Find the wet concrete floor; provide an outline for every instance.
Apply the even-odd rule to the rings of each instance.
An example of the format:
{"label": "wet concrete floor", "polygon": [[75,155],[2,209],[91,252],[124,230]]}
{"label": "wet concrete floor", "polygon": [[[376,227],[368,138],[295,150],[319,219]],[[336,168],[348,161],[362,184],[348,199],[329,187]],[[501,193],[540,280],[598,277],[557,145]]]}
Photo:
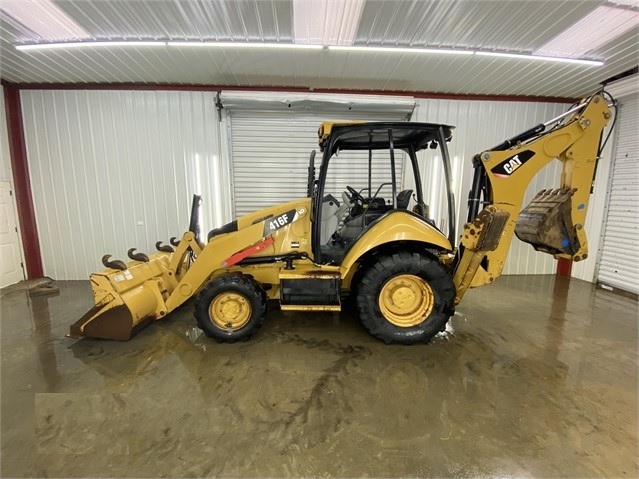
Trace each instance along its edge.
{"label": "wet concrete floor", "polygon": [[218,344],[199,334],[192,318],[191,303],[124,343],[64,338],[70,326],[92,303],[88,282],[60,282],[58,296],[29,297],[25,291],[3,290],[1,298],[1,477],[156,477],[215,476],[238,477],[638,477],[637,303],[582,282],[547,276],[501,277],[494,285],[469,292],[452,321],[454,332],[425,345],[388,346],[369,336],[348,314],[316,313],[302,315],[272,309],[262,330],[249,343]]}

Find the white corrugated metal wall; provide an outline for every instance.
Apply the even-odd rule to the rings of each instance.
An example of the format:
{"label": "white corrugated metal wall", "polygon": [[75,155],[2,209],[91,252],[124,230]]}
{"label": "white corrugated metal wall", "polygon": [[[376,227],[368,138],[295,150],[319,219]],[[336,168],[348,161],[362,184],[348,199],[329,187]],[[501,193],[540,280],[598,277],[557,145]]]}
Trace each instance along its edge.
{"label": "white corrugated metal wall", "polygon": [[125,260],[127,248],[135,247],[144,252],[154,252],[154,242],[181,235],[188,227],[192,193],[200,193],[204,197],[202,225],[204,231],[228,221],[231,212],[228,197],[228,164],[220,155],[220,128],[213,93],[153,91],[33,91],[21,91],[25,132],[32,187],[45,273],[58,279],[86,279],[90,273],[103,268],[99,260],[106,252]]}
{"label": "white corrugated metal wall", "polygon": [[637,250],[639,227],[639,142],[637,135],[639,128],[639,98],[634,95],[621,101],[619,115],[619,127],[612,169],[607,208],[606,222],[601,255],[598,262],[598,282],[637,294],[639,294],[639,272],[637,268],[639,261],[639,254]]}
{"label": "white corrugated metal wall", "polygon": [[[548,103],[421,99],[418,103],[412,121],[442,123],[454,126],[453,138],[449,145],[452,168],[452,180],[456,203],[457,232],[458,236],[466,219],[467,199],[472,177],[472,158],[475,154],[485,150],[510,137],[534,125],[558,116],[568,108],[566,104]],[[537,252],[530,245],[521,242],[515,237],[512,243],[503,274],[555,274],[556,262],[552,256]],[[523,207],[527,204],[540,189],[559,186],[560,163],[556,160],[542,170],[533,181],[527,191]],[[432,172],[425,168],[421,172],[424,179],[424,191],[426,196],[432,203],[437,198],[427,196],[432,189],[431,180]],[[444,201],[440,198],[435,209],[430,211],[433,217],[446,206]],[[421,161],[420,168],[425,165]]]}

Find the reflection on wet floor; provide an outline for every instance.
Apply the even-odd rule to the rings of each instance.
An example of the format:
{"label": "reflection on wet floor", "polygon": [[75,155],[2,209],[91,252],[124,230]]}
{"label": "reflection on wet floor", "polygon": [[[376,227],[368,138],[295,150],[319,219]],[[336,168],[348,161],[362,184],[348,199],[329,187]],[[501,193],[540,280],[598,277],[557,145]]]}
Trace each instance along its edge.
{"label": "reflection on wet floor", "polygon": [[501,277],[494,285],[469,292],[446,333],[427,345],[387,346],[369,336],[350,315],[327,313],[298,314],[271,309],[263,329],[251,341],[239,344],[216,344],[195,328],[190,302],[163,321],[157,322],[128,342],[67,339],[68,327],[93,304],[88,282],[61,282],[58,296],[29,297],[24,291],[2,291],[0,321],[2,349],[1,390],[2,476],[112,477],[187,476],[280,477],[302,476],[375,477],[439,476],[486,477],[637,477],[637,303],[575,280],[545,276]]}

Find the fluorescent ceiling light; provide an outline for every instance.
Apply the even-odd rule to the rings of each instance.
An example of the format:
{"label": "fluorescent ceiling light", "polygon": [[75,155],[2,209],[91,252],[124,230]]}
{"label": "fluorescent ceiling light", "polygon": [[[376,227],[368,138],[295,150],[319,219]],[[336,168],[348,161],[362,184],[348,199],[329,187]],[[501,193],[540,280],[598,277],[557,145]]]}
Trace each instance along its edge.
{"label": "fluorescent ceiling light", "polygon": [[575,57],[579,57],[599,48],[639,24],[639,11],[607,3],[597,8],[534,52],[534,54]]}
{"label": "fluorescent ceiling light", "polygon": [[401,47],[396,48],[392,47],[344,46],[329,46],[328,50],[347,51],[376,52],[397,53],[412,53],[435,54],[462,55],[474,55],[513,58],[527,60],[539,60],[555,62],[572,63],[596,66],[600,66],[604,64],[602,61],[589,60],[574,58],[567,58],[525,54],[519,54],[456,49],[419,48]]}
{"label": "fluorescent ceiling light", "polygon": [[201,41],[170,41],[166,43],[170,46],[203,47],[226,48],[264,48],[287,49],[303,49],[320,50],[324,48],[322,45],[308,45],[288,43],[274,43],[252,42],[223,42]]}
{"label": "fluorescent ceiling light", "polygon": [[293,0],[293,36],[295,44],[336,45],[352,45],[354,41],[365,4],[365,0]]}
{"label": "fluorescent ceiling light", "polygon": [[80,42],[44,43],[39,44],[17,45],[16,49],[26,51],[35,50],[106,47],[155,47],[159,46],[209,48],[239,48],[313,50],[357,52],[364,52],[416,54],[459,55],[468,56],[473,55],[512,58],[526,60],[545,61],[580,64],[594,66],[600,66],[605,64],[601,61],[536,55],[454,49],[395,47],[358,46],[327,46],[307,44],[251,42],[224,42],[202,41],[86,41]]}
{"label": "fluorescent ceiling light", "polygon": [[39,50],[56,49],[79,48],[110,47],[131,47],[162,46],[166,46],[167,42],[161,41],[99,41],[95,42],[87,41],[85,42],[73,42],[51,43],[34,44],[24,45],[18,45],[14,48],[18,50]]}
{"label": "fluorescent ceiling light", "polygon": [[41,37],[48,40],[53,40],[89,38],[89,34],[51,0],[2,0],[0,3],[0,9],[22,25]]}
{"label": "fluorescent ceiling light", "polygon": [[526,54],[517,54],[497,52],[492,52],[476,51],[475,54],[479,56],[486,56],[499,57],[512,58],[526,60],[534,60],[555,62],[568,63],[581,64],[593,66],[601,66],[605,63],[603,61],[589,60],[573,58],[568,58]]}
{"label": "fluorescent ceiling light", "polygon": [[472,55],[475,53],[471,50],[441,49],[434,48],[388,47],[366,46],[328,46],[329,50],[342,51],[380,52],[397,53],[417,53],[440,54],[465,55]]}

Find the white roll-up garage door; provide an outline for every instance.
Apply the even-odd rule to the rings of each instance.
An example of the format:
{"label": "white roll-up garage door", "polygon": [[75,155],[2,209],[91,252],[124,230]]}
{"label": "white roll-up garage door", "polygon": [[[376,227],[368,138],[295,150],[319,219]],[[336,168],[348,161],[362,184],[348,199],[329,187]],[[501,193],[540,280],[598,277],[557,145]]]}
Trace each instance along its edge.
{"label": "white roll-up garage door", "polygon": [[[267,102],[262,98],[258,106],[268,109],[250,108],[252,102],[222,94],[222,101],[230,119],[230,132],[233,172],[235,217],[260,209],[307,195],[307,172],[309,157],[312,150],[318,150],[315,163],[317,168],[321,161],[317,140],[317,131],[321,122],[342,120],[407,121],[414,106],[413,99],[407,99],[398,104],[387,103],[349,102],[338,103],[311,101],[278,100]],[[362,154],[362,161],[351,162],[335,170],[340,178],[332,178],[337,190],[341,190],[353,177],[367,178],[367,154]],[[373,170],[373,184],[378,184],[388,177],[388,172]],[[397,155],[398,183],[402,177],[403,155]]]}
{"label": "white roll-up garage door", "polygon": [[603,247],[599,263],[598,282],[639,295],[639,141],[637,133],[639,129],[639,101],[636,95],[621,102],[619,114],[619,127],[609,194],[607,216],[604,235]]}

